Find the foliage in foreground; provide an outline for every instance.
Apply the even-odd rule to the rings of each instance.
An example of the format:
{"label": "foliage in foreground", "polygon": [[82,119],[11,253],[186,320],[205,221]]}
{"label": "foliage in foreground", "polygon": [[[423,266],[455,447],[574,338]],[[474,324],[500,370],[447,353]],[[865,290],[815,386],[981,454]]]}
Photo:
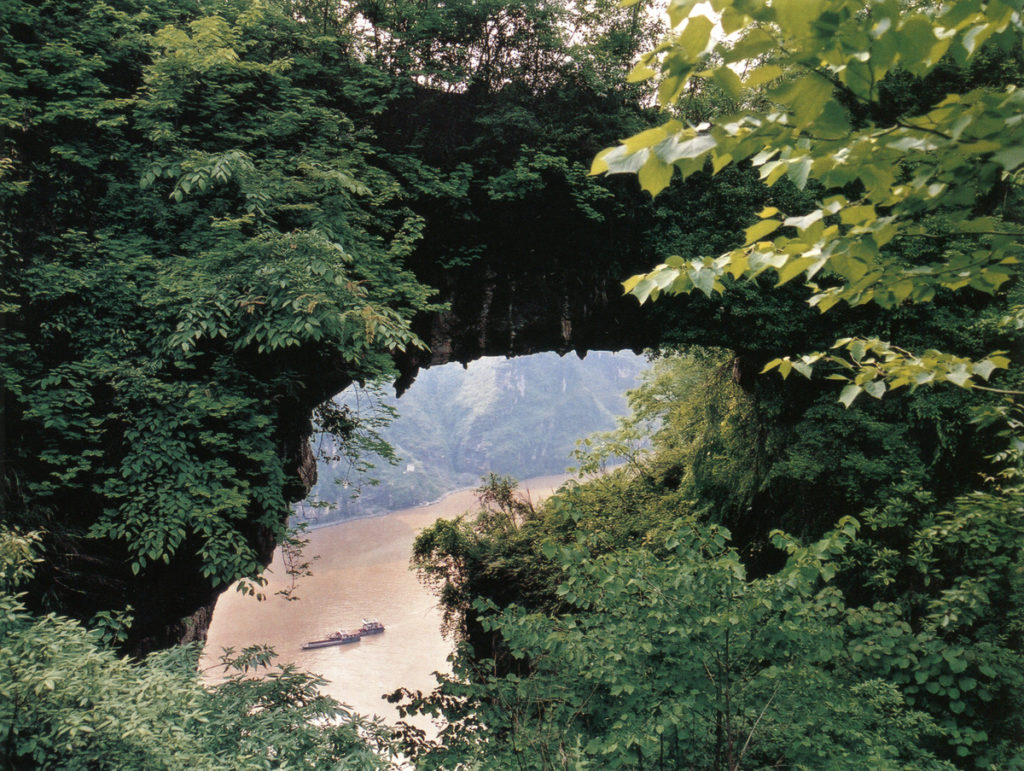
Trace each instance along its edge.
{"label": "foliage in foreground", "polygon": [[[741,402],[696,421],[708,387],[693,359],[665,359],[634,401],[657,432],[651,453],[635,446],[640,424],[628,421],[612,447],[632,454],[626,467],[594,481],[562,492],[526,517],[498,516],[493,505],[480,518],[438,523],[417,540],[416,564],[439,592],[461,642],[452,675],[432,695],[407,694],[406,709],[444,715],[450,725],[437,744],[415,749],[425,767],[449,768],[480,761],[485,767],[686,767],[716,769],[748,767],[865,768],[1017,767],[1024,762],[1017,740],[1024,728],[1024,543],[1024,493],[1013,484],[989,485],[941,505],[913,479],[897,480],[878,495],[879,503],[803,542],[776,531],[768,548],[780,556],[780,569],[753,573],[755,543],[736,543],[715,518],[714,491],[751,475],[740,451],[748,407]],[[728,450],[731,462],[678,477],[679,459],[702,455]],[[675,396],[668,399],[658,369],[677,374]]]}
{"label": "foliage in foreground", "polygon": [[16,589],[32,572],[35,535],[23,536],[4,529],[0,534],[0,767],[50,769],[258,769],[263,768],[356,769],[387,768],[393,745],[386,728],[352,714],[338,702],[318,692],[323,680],[289,666],[273,665],[273,652],[259,648],[224,652],[222,681],[216,685],[205,684],[196,669],[200,648],[196,645],[175,647],[135,661],[114,652],[107,643],[117,624],[108,624],[108,633],[87,629],[75,621],[52,614],[39,616],[26,609]]}
{"label": "foliage in foreground", "polygon": [[[1024,159],[1020,137],[1024,97],[1020,69],[1023,27],[1020,2],[901,3],[896,0],[809,0],[797,3],[712,1],[724,36],[712,41],[713,21],[695,10],[696,0],[675,0],[668,5],[674,31],[641,58],[630,79],[657,81],[660,105],[677,113],[688,89],[712,81],[737,100],[737,109],[695,126],[674,118],[602,152],[594,161],[593,173],[636,173],[642,186],[654,196],[667,187],[676,171],[686,178],[711,166],[714,172],[749,161],[769,188],[785,177],[800,189],[811,186],[817,201],[794,212],[766,206],[745,233],[742,245],[719,255],[674,255],[648,273],[630,278],[624,286],[642,301],[667,293],[720,293],[737,280],[772,275],[779,285],[802,278],[810,293],[809,304],[823,312],[841,303],[894,308],[906,303],[928,303],[948,290],[970,289],[994,296],[1018,275],[1022,246],[1018,186]],[[847,382],[841,397],[847,406],[863,392],[879,399],[887,390],[945,381],[964,387],[984,388],[995,370],[1007,367],[1006,351],[978,352],[911,351],[887,340],[847,336],[835,342],[836,355],[809,352],[773,361],[786,376],[792,368],[809,378],[817,362],[830,361],[834,377]],[[991,80],[960,76],[947,83],[943,71],[967,70],[987,50],[994,53]],[[922,95],[901,104],[891,93],[908,83]],[[1006,322],[1019,327],[1020,305],[1015,305]]]}
{"label": "foliage in foreground", "polygon": [[6,3],[0,37],[5,88],[0,174],[3,338],[0,342],[0,374],[5,422],[3,506],[14,522],[47,533],[49,555],[28,604],[88,619],[95,613],[134,606],[133,649],[151,650],[175,641],[165,628],[238,578],[258,576],[269,544],[284,537],[288,498],[295,495],[295,441],[309,424],[309,412],[319,399],[300,379],[309,366],[344,377],[369,378],[389,369],[391,352],[418,343],[408,324],[428,293],[403,267],[417,219],[401,204],[396,178],[380,165],[338,101],[311,83],[327,73],[323,59],[289,56],[304,40],[302,27],[273,4],[215,3],[208,14],[189,2],[150,4],[127,1],[115,3]]}
{"label": "foliage in foreground", "polygon": [[[549,588],[560,612],[533,611],[515,603],[500,608],[488,597],[473,598],[471,608],[484,632],[492,636],[516,663],[502,666],[502,656],[481,657],[464,645],[457,654],[455,671],[432,696],[412,698],[410,709],[443,715],[451,723],[436,746],[418,749],[425,767],[448,768],[478,760],[486,767],[574,767],[588,761],[604,767],[687,767],[711,769],[787,765],[811,768],[940,768],[955,760],[964,767],[1015,766],[1023,761],[1016,740],[1024,726],[1020,609],[1024,584],[1020,546],[1008,540],[1024,523],[1020,495],[965,498],[953,511],[934,514],[923,526],[903,526],[904,549],[891,549],[892,521],[871,520],[872,529],[858,535],[854,520],[807,546],[776,536],[790,556],[782,571],[750,581],[725,529],[687,522],[657,550],[624,547],[608,553],[598,534],[582,532],[568,546],[547,542],[542,547],[558,577]],[[848,584],[863,573],[862,560],[886,565],[870,579],[890,588],[868,604],[856,604]],[[901,591],[890,584],[894,571],[913,581],[914,591]]]}

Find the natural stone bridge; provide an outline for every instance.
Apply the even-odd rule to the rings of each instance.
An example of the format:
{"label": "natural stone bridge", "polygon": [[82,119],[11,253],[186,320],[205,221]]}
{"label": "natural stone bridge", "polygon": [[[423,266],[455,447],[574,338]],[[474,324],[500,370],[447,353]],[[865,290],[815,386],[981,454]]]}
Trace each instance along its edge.
{"label": "natural stone bridge", "polygon": [[[413,349],[395,355],[400,376],[395,385],[400,394],[411,384],[420,369],[455,361],[466,363],[484,356],[516,356],[548,351],[583,355],[592,350],[642,350],[664,341],[667,330],[675,330],[674,342],[688,335],[699,341],[707,341],[709,325],[714,325],[716,342],[737,351],[732,378],[744,384],[759,370],[762,359],[756,348],[743,346],[761,337],[751,332],[749,318],[730,318],[728,308],[700,297],[641,306],[632,298],[623,294],[621,280],[649,266],[649,255],[604,266],[596,266],[582,253],[563,250],[561,256],[545,260],[529,255],[477,261],[459,268],[439,270],[426,261],[414,267],[421,280],[439,290],[436,299],[446,309],[420,315],[414,322],[415,331],[429,346],[428,350]],[[205,637],[219,590],[213,590],[191,565],[176,559],[173,578],[165,583],[158,575],[148,576],[139,591],[149,592],[154,603],[136,617],[138,637],[133,649],[142,652]],[[310,360],[298,364],[308,377],[304,393],[282,410],[277,436],[291,476],[288,495],[300,501],[316,479],[316,460],[310,447],[312,409],[352,383],[348,374],[322,352],[306,351]],[[253,523],[248,537],[268,565],[276,545],[268,532]]]}
{"label": "natural stone bridge", "polygon": [[[419,265],[420,279],[439,290],[436,298],[446,309],[422,315],[415,320],[416,333],[429,345],[429,350],[413,349],[395,355],[400,376],[395,385],[401,394],[422,368],[455,361],[466,363],[484,356],[515,356],[547,351],[584,355],[588,350],[639,350],[658,343],[660,333],[650,311],[622,293],[622,269],[595,275],[575,264],[551,261],[545,270],[522,270],[524,261],[500,264],[483,260],[461,268],[433,272],[428,265]],[[152,574],[137,577],[131,587],[138,596],[132,650],[138,654],[181,642],[204,639],[220,589],[214,591],[182,554],[165,571],[155,565]],[[349,375],[322,352],[306,352],[310,361],[298,363],[308,379],[303,393],[282,411],[277,436],[291,476],[288,493],[293,500],[301,500],[316,479],[316,460],[310,446],[312,409],[350,384]],[[251,524],[248,537],[268,565],[276,545],[264,528]]]}
{"label": "natural stone bridge", "polygon": [[[595,276],[554,260],[545,272],[523,272],[514,265],[497,265],[486,262],[431,274],[429,266],[420,266],[420,279],[438,289],[437,301],[446,309],[420,315],[414,322],[416,334],[429,345],[428,349],[409,349],[394,356],[399,373],[395,387],[400,396],[412,383],[420,369],[452,362],[467,363],[485,356],[518,356],[551,351],[585,356],[588,351],[641,350],[659,344],[662,332],[655,314],[622,292],[620,271]],[[308,386],[307,398],[296,405],[289,424],[281,428],[298,485],[291,493],[298,500],[316,481],[316,461],[309,447],[310,413],[315,406],[347,387],[352,382],[344,370],[325,366]]]}

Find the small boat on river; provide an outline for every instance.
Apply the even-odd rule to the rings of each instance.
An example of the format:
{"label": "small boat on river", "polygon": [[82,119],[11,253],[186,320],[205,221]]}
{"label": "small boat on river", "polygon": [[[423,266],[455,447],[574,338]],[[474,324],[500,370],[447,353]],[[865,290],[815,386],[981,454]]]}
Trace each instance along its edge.
{"label": "small boat on river", "polygon": [[307,650],[346,644],[358,642],[362,636],[361,632],[346,632],[338,631],[331,634],[326,638],[322,640],[316,640],[308,642],[302,645],[302,650]]}
{"label": "small boat on river", "polygon": [[358,632],[361,635],[379,634],[385,631],[383,624],[376,619],[367,619],[363,618],[363,623]]}

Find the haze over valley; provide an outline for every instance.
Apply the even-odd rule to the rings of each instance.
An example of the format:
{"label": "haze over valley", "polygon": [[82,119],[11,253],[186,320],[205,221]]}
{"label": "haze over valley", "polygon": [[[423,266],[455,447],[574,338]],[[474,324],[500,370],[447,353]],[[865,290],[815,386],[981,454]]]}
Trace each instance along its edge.
{"label": "haze over valley", "polygon": [[412,386],[400,399],[354,387],[339,395],[336,401],[366,415],[381,401],[397,410],[397,417],[379,433],[394,449],[399,461],[392,465],[378,455],[367,458],[375,466],[362,474],[340,455],[335,437],[319,434],[312,443],[318,454],[318,480],[306,501],[296,506],[296,520],[316,524],[384,513],[433,501],[448,491],[476,485],[489,472],[521,479],[562,473],[573,464],[572,452],[576,442],[595,432],[613,429],[616,417],[627,414],[625,392],[634,386],[648,362],[632,352],[592,352],[584,358],[546,353],[514,358],[487,357],[470,363],[467,368],[455,363],[421,371]]}

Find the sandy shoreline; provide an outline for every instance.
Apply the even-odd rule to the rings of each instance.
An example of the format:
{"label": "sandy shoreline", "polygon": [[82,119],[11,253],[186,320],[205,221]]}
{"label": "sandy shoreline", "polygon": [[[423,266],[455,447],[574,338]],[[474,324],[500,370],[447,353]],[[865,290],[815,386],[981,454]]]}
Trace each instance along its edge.
{"label": "sandy shoreline", "polygon": [[427,508],[441,504],[449,497],[460,493],[475,491],[476,487],[468,486],[449,491],[435,499],[410,508],[375,512],[324,522],[305,521],[306,531],[311,532],[317,530],[338,526],[357,521],[387,517],[402,512],[414,511]]}

